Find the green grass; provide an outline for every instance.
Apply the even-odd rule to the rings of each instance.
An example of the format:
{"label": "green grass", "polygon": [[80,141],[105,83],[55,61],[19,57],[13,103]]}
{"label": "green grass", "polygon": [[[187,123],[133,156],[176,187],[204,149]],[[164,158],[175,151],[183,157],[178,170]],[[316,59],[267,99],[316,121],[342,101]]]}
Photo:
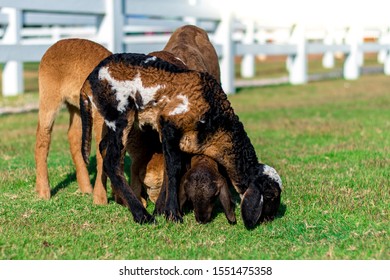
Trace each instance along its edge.
{"label": "green grass", "polygon": [[[260,158],[277,169],[281,174],[284,184],[282,203],[277,219],[249,231],[245,229],[237,206],[236,212],[238,219],[237,225],[230,226],[220,209],[211,223],[206,225],[197,224],[192,213],[185,214],[183,224],[167,223],[162,217],[158,217],[156,225],[139,225],[134,223],[130,211],[112,201],[106,206],[92,205],[92,197],[78,192],[66,135],[68,119],[66,111],[61,112],[55,126],[48,163],[52,189],[54,194],[50,201],[39,200],[34,191],[35,177],[33,152],[35,140],[36,112],[17,115],[0,116],[0,259],[390,259],[389,222],[390,188],[390,78],[380,75],[362,76],[358,81],[337,80],[317,82],[299,86],[284,85],[260,88],[241,89],[238,94],[229,97],[236,112],[240,117]],[[154,207],[151,203],[147,211],[152,212]],[[91,167],[91,180],[96,173]]]}

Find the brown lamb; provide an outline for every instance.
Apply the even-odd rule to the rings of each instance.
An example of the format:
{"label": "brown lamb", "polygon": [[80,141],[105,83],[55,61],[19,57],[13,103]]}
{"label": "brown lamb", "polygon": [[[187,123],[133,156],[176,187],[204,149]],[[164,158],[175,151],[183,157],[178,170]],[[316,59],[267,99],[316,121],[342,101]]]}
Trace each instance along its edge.
{"label": "brown lamb", "polygon": [[196,155],[191,158],[191,167],[183,176],[179,191],[179,200],[181,212],[186,201],[191,202],[193,207],[196,221],[202,224],[210,222],[212,218],[213,209],[217,198],[219,198],[227,219],[232,224],[236,224],[236,219],[234,211],[234,206],[226,179],[219,173],[217,162],[206,156],[200,155]]}
{"label": "brown lamb", "polygon": [[[36,135],[35,157],[36,165],[36,190],[41,198],[48,199],[51,197],[51,193],[48,175],[47,159],[49,151],[53,126],[57,114],[63,104],[67,106],[70,116],[68,136],[72,158],[76,168],[77,181],[80,189],[83,193],[91,193],[92,189],[87,168],[83,159],[81,152],[81,136],[82,132],[79,106],[80,94],[80,89],[90,73],[99,62],[112,54],[106,49],[100,45],[91,41],[82,39],[66,39],[59,41],[49,48],[42,58],[39,68],[39,104],[38,123]],[[97,176],[95,185],[95,189],[102,188],[106,180],[106,176],[102,171],[102,167],[103,161],[99,151],[97,151]],[[103,120],[100,114],[94,114],[94,125],[100,133],[96,133],[96,141],[100,142]]]}

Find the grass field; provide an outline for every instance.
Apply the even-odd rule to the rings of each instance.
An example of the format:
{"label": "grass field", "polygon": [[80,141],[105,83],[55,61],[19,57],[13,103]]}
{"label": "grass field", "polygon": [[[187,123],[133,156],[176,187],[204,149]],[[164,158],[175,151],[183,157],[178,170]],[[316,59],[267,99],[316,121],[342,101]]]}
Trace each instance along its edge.
{"label": "grass field", "polygon": [[[158,217],[156,225],[142,225],[135,224],[129,211],[111,200],[108,206],[96,206],[92,204],[92,197],[78,192],[66,135],[68,119],[67,113],[62,111],[55,125],[50,155],[48,162],[53,196],[50,201],[39,200],[35,195],[34,149],[37,112],[0,116],[0,259],[390,259],[389,219],[390,189],[390,78],[380,75],[362,76],[358,81],[333,80],[311,83],[300,86],[285,85],[259,88],[248,88],[229,98],[236,112],[240,117],[260,158],[280,171],[284,184],[281,205],[278,216],[273,222],[262,224],[250,231],[246,230],[240,217],[240,208],[235,209],[238,219],[237,225],[229,225],[222,211],[218,209],[214,220],[208,225],[197,225],[192,212],[185,215],[183,224],[167,223],[162,217]],[[91,164],[91,180],[96,172]],[[154,207],[151,203],[147,208],[151,213]]]}

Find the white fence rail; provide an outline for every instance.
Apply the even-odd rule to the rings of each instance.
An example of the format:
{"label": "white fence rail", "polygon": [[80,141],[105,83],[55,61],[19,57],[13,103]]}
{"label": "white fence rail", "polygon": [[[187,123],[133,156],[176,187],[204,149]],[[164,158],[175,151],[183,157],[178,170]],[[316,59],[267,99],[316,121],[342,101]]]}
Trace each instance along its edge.
{"label": "white fence rail", "polygon": [[[374,23],[362,17],[358,24],[345,20],[337,25],[330,25],[323,22],[316,23],[278,16],[283,7],[267,7],[265,1],[247,1],[242,4],[238,1],[220,0],[168,0],[164,1],[154,0],[69,0],[65,1],[57,0],[0,0],[0,63],[4,63],[3,72],[3,95],[14,95],[23,92],[23,62],[39,61],[48,47],[60,39],[70,37],[88,38],[101,43],[114,52],[140,52],[145,53],[162,49],[172,32],[178,27],[185,24],[195,24],[207,30],[220,56],[221,72],[221,80],[225,91],[231,93],[235,92],[234,70],[235,56],[242,56],[241,73],[244,78],[254,76],[255,56],[260,55],[267,56],[284,55],[288,57],[286,65],[289,73],[289,82],[293,84],[307,83],[308,78],[307,59],[310,54],[323,54],[323,66],[329,68],[334,67],[334,53],[341,53],[345,55],[343,74],[344,79],[355,79],[359,77],[364,52],[377,52],[379,61],[384,64],[383,71],[390,76],[390,17],[376,18]],[[247,4],[257,12],[248,13],[236,8]],[[373,40],[369,43],[363,41],[367,37]],[[269,14],[275,15],[271,21]],[[239,3],[233,8],[232,3]]]}

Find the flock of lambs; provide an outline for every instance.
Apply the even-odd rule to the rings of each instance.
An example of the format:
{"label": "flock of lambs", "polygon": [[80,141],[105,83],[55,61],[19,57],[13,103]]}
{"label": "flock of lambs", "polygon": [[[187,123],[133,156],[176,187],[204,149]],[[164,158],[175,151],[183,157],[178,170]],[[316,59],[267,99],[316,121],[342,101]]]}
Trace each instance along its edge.
{"label": "flock of lambs", "polygon": [[[115,201],[129,208],[137,223],[150,223],[156,220],[145,208],[148,199],[155,203],[155,214],[163,214],[167,220],[181,222],[184,204],[189,201],[193,207],[196,220],[200,223],[210,222],[215,202],[219,198],[229,223],[236,223],[233,200],[230,193],[231,185],[241,196],[241,215],[246,228],[253,228],[260,222],[274,219],[280,204],[282,182],[277,172],[271,167],[259,162],[251,142],[220,85],[220,72],[217,54],[205,31],[195,26],[183,26],[174,32],[164,49],[147,55],[126,53],[122,54],[112,54],[101,45],[85,39],[67,39],[59,41],[49,48],[41,60],[39,71],[39,114],[35,149],[36,171],[36,190],[41,198],[50,199],[47,160],[54,120],[62,104],[66,104],[70,114],[68,136],[73,161],[76,167],[77,182],[82,193],[93,193],[94,204],[107,204],[106,182],[110,179]],[[97,163],[97,178],[92,189],[87,168],[91,146],[92,128],[99,148],[96,153]],[[124,175],[124,156],[127,151],[131,158],[131,182],[127,182]]]}

